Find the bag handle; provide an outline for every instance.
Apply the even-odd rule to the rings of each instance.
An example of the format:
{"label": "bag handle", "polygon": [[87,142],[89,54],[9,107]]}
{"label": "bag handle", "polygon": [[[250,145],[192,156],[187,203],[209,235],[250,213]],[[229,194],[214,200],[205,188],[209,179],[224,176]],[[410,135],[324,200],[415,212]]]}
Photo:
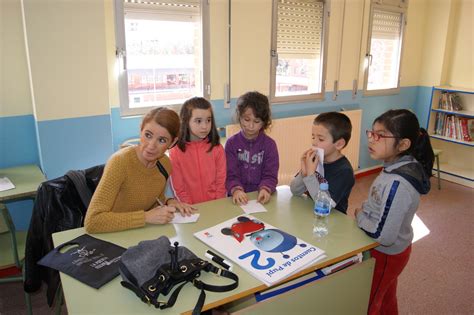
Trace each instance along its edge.
{"label": "bag handle", "polygon": [[208,284],[204,282],[197,279],[193,279],[192,282],[195,287],[199,289],[215,292],[225,292],[230,291],[238,287],[238,276],[234,273],[230,271],[216,267],[209,262],[204,269],[206,272],[210,272],[214,273],[219,276],[234,280],[234,282],[230,284],[220,286]]}
{"label": "bag handle", "polygon": [[159,160],[157,160],[156,165],[161,174],[165,177],[165,180],[168,180],[169,175],[165,168],[161,163]]}
{"label": "bag handle", "polygon": [[189,282],[191,282],[197,288],[201,290],[201,292],[192,313],[194,315],[202,314],[201,313],[206,297],[205,291],[220,292],[225,292],[230,291],[234,289],[238,286],[238,277],[235,273],[219,268],[215,266],[208,262],[203,270],[207,272],[211,272],[223,277],[234,280],[234,282],[230,284],[221,286],[208,284],[195,278],[191,281],[186,281],[174,290],[167,302],[156,302],[155,307],[162,309],[168,308],[174,305],[183,286]]}
{"label": "bag handle", "polygon": [[216,286],[218,285],[211,285],[199,280],[195,279],[192,280],[193,285],[197,288],[201,290],[201,292],[197,302],[193,310],[192,315],[200,315],[206,298],[205,290],[215,292],[225,292],[230,291],[234,289],[238,286],[238,276],[234,273],[230,271],[216,267],[210,263],[203,269],[207,272],[212,272],[219,276],[234,280],[234,282],[228,285]]}

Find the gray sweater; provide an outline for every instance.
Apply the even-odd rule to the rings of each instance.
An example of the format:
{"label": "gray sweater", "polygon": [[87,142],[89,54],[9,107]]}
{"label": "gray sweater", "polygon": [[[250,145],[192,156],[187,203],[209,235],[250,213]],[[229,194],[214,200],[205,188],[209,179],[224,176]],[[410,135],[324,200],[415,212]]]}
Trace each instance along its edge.
{"label": "gray sweater", "polygon": [[373,183],[370,189],[369,198],[362,204],[362,209],[357,216],[357,220],[359,227],[381,245],[375,249],[383,253],[392,255],[400,253],[406,249],[411,243],[413,238],[413,230],[411,226],[412,221],[419,204],[420,198],[420,194],[426,194],[430,189],[430,184],[429,179],[424,172],[422,166],[411,156],[404,156],[394,162],[384,164],[384,169]]}

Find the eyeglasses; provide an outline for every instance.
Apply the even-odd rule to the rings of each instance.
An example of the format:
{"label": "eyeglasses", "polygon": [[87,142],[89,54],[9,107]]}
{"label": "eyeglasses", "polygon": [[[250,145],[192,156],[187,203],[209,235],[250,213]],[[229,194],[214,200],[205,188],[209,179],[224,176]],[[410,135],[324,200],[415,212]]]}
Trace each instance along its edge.
{"label": "eyeglasses", "polygon": [[382,138],[398,138],[400,137],[393,136],[389,136],[377,133],[375,131],[371,130],[366,130],[366,134],[368,139],[373,139],[375,141],[379,141],[381,137]]}

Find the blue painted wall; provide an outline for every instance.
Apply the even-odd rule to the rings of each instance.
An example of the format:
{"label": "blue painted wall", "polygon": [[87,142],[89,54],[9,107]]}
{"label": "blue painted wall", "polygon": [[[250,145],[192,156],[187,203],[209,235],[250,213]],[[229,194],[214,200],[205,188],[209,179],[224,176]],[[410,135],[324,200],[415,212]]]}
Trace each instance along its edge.
{"label": "blue painted wall", "polygon": [[430,108],[431,99],[432,87],[428,87],[420,86],[417,89],[417,99],[416,99],[414,111],[416,114],[422,127],[427,128]]}
{"label": "blue painted wall", "polygon": [[22,116],[0,117],[0,168],[6,168],[26,164],[39,164],[39,159],[34,116],[32,115],[24,115]]}
{"label": "blue painted wall", "polygon": [[41,144],[40,151],[43,161],[42,165],[44,173],[49,180],[63,175],[68,171],[72,169],[84,169],[96,165],[105,163],[111,154],[113,153],[111,123],[109,114],[100,116],[84,117],[57,120],[43,121],[38,122],[39,140]]}

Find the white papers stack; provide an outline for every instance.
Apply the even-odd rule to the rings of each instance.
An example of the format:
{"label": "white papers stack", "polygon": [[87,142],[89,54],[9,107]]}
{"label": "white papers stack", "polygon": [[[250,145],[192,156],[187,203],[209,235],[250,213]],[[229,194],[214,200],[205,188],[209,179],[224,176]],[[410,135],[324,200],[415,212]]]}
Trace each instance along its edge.
{"label": "white papers stack", "polygon": [[240,206],[244,211],[247,214],[262,212],[267,212],[267,209],[260,203],[256,201],[258,200],[250,200],[246,205],[242,205]]}
{"label": "white papers stack", "polygon": [[178,212],[176,213],[175,213],[174,217],[170,223],[177,224],[188,223],[192,223],[197,221],[200,215],[199,213],[196,213],[189,216],[183,216]]}
{"label": "white papers stack", "polygon": [[289,234],[257,219],[249,215],[242,215],[194,234],[198,239],[228,258],[268,286],[272,285],[278,282],[326,257],[324,251]]}
{"label": "white papers stack", "polygon": [[4,177],[0,177],[0,191],[4,191],[8,190],[13,189],[15,188],[14,184],[8,179],[10,178]]}

